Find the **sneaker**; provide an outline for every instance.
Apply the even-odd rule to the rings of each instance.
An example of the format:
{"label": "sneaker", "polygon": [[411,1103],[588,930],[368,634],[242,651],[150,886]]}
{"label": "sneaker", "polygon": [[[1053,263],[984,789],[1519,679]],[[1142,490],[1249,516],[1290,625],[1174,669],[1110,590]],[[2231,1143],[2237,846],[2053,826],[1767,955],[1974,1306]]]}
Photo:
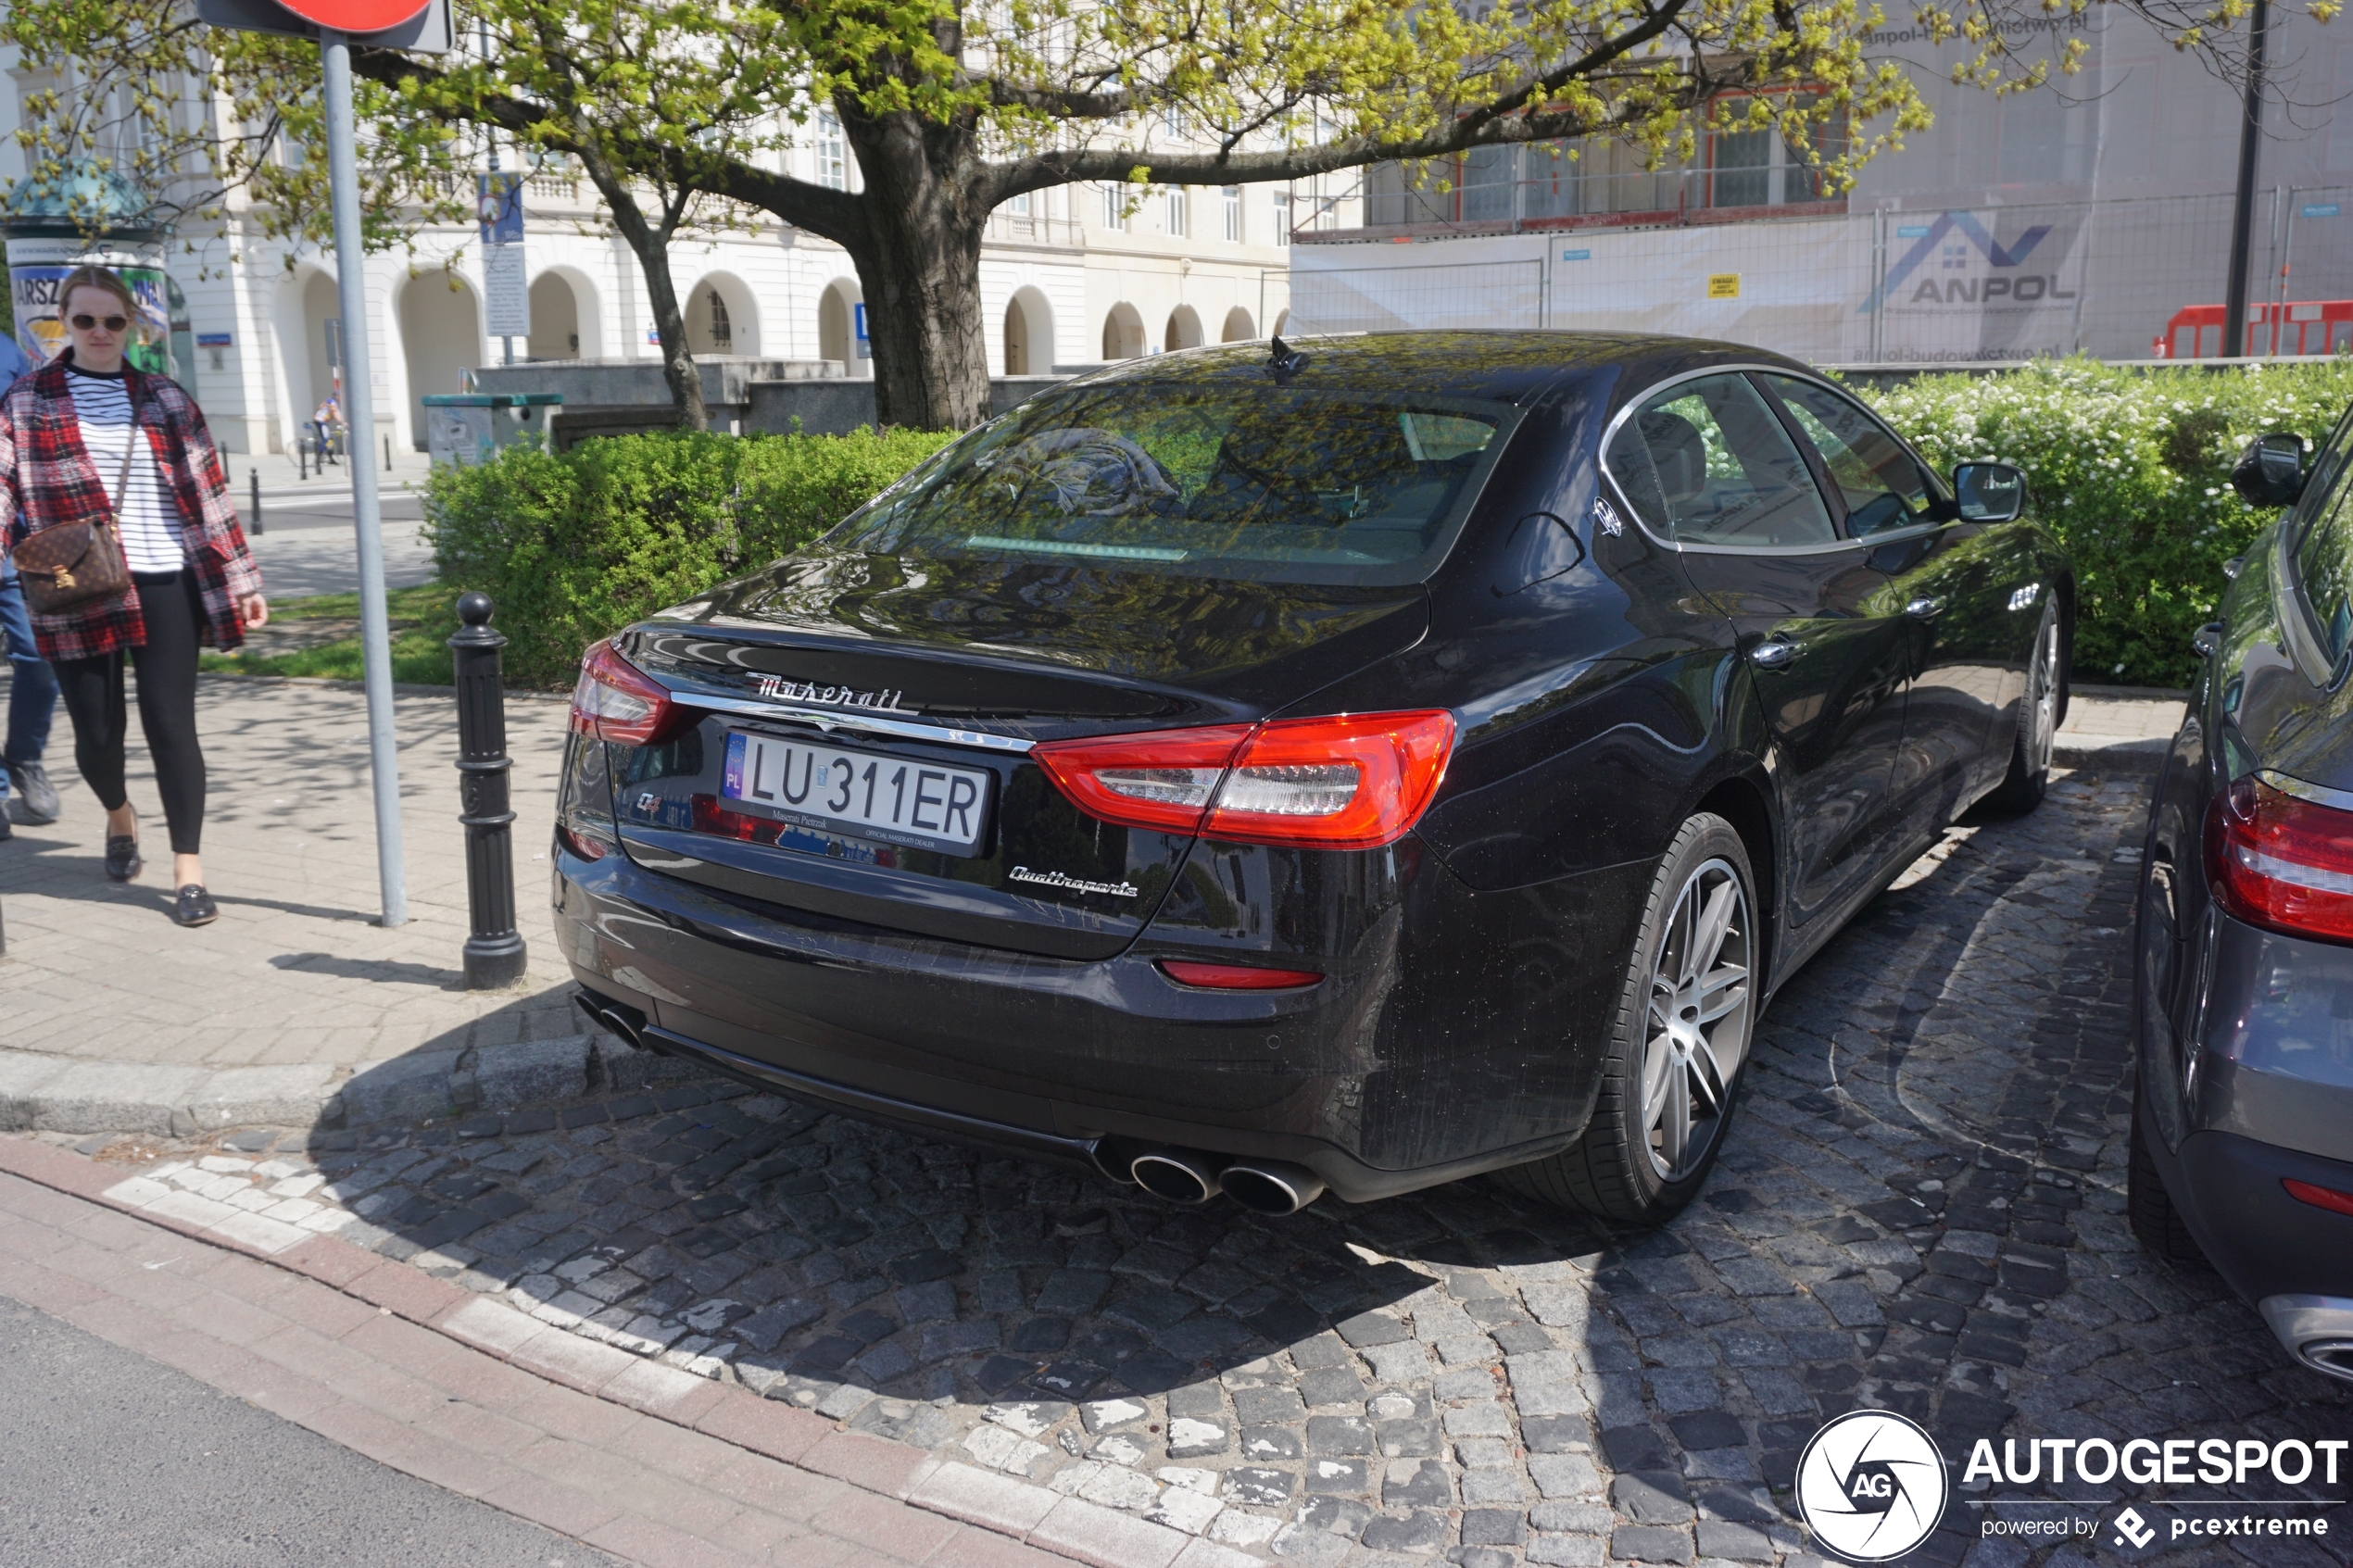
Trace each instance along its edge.
{"label": "sneaker", "polygon": [[134,835],[108,836],[106,842],[105,871],[109,879],[118,882],[129,882],[137,877],[144,866],[138,848],[138,838]]}
{"label": "sneaker", "polygon": [[19,808],[27,822],[35,824],[55,822],[60,815],[61,807],[57,792],[47,778],[43,764],[36,762],[6,763],[6,770]]}
{"label": "sneaker", "polygon": [[178,887],[173,917],[176,923],[184,927],[194,927],[208,924],[218,918],[217,907],[203,885],[192,884]]}

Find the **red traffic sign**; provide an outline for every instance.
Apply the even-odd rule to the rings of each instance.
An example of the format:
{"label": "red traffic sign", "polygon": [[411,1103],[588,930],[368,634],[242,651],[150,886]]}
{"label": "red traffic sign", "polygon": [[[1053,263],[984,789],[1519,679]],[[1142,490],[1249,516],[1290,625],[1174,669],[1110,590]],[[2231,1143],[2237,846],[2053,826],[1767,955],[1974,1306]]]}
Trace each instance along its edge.
{"label": "red traffic sign", "polygon": [[323,31],[342,32],[352,44],[414,53],[447,53],[455,46],[447,0],[293,0],[282,5],[276,0],[195,0],[198,18],[211,26],[316,39]]}
{"label": "red traffic sign", "polygon": [[286,9],[320,27],[350,33],[366,33],[384,31],[414,18],[424,10],[429,0],[278,0]]}

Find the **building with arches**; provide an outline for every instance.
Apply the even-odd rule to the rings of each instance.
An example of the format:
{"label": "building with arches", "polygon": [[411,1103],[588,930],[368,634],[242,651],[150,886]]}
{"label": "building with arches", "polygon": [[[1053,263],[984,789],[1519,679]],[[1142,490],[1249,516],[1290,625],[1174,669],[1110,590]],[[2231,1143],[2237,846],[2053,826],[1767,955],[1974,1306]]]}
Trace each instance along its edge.
{"label": "building with arches", "polygon": [[[1290,215],[1324,213],[1308,184],[1192,191],[1087,184],[1026,194],[992,214],[979,262],[984,332],[992,375],[1063,376],[1112,360],[1252,337],[1288,308]],[[659,345],[641,270],[582,176],[550,164],[523,182],[529,332],[507,339],[487,336],[481,251],[473,224],[426,228],[402,250],[368,257],[365,284],[377,440],[408,450],[427,446],[423,396],[466,390],[475,371],[513,361],[659,362]],[[333,252],[265,240],[233,196],[217,230],[172,234],[169,268],[184,301],[191,345],[179,373],[196,395],[223,449],[289,454],[342,375],[340,302]],[[866,304],[854,264],[840,245],[774,222],[678,241],[671,249],[672,278],[694,355],[832,363],[849,379],[872,375]],[[807,144],[783,153],[788,169],[816,182],[858,188],[856,157],[821,124]],[[19,84],[0,72],[0,116],[15,111]],[[21,172],[21,153],[0,147],[0,180]]]}

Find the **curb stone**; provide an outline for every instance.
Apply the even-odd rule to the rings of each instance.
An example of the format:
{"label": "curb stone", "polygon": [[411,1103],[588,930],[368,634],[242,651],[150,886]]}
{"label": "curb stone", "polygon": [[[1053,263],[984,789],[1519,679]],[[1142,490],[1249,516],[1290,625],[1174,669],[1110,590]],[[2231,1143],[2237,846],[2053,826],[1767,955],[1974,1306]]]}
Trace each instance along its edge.
{"label": "curb stone", "polygon": [[0,1172],[296,1273],[511,1366],[709,1438],[1099,1568],[1266,1568],[1258,1558],[1020,1480],[939,1460],[925,1449],[844,1428],[833,1421],[743,1388],[588,1342],[454,1284],[422,1275],[331,1236],[309,1233],[138,1176],[123,1178],[94,1160],[49,1145],[0,1138]]}
{"label": "curb stone", "polygon": [[207,1069],[82,1059],[0,1048],[0,1132],[111,1133],[186,1137],[248,1125],[329,1129],[394,1121],[413,1123],[470,1110],[502,1110],[575,1098],[602,1091],[662,1085],[709,1074],[698,1066],[628,1047],[598,1032],[502,1046],[417,1052],[345,1069],[323,1065]]}

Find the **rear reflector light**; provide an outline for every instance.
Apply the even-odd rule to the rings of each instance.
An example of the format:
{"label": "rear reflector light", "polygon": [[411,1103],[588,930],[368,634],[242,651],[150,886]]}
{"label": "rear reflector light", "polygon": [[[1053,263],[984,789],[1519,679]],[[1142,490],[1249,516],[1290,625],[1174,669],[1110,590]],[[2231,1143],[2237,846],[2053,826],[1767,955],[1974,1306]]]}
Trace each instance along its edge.
{"label": "rear reflector light", "polygon": [[2208,830],[2208,871],[2217,901],[2228,912],[2247,922],[2295,935],[2353,944],[2353,812],[2305,801],[2250,777],[2236,781],[2213,804]]}
{"label": "rear reflector light", "polygon": [[2353,1216],[2353,1195],[2290,1178],[2283,1178],[2283,1186],[2291,1196],[2307,1204],[2345,1215]]}
{"label": "rear reflector light", "polygon": [[1226,841],[1327,848],[1370,848],[1394,842],[1417,822],[1443,778],[1455,731],[1451,713],[1430,710],[1273,721],[1255,727],[1221,726],[1040,745],[1031,754],[1063,791],[1088,814],[1122,825],[1206,835]]}
{"label": "rear reflector light", "polygon": [[610,640],[593,645],[584,656],[571,707],[572,728],[616,744],[641,746],[655,744],[673,728],[685,711],[673,702],[666,689],[627,661]]}
{"label": "rear reflector light", "polygon": [[601,859],[607,853],[607,847],[598,840],[577,832],[569,824],[559,820],[556,829],[556,837],[562,847],[576,858],[591,861]]}
{"label": "rear reflector light", "polygon": [[1169,960],[1163,960],[1158,965],[1170,978],[1189,986],[1234,990],[1267,990],[1302,988],[1319,983],[1324,977],[1321,972]]}

